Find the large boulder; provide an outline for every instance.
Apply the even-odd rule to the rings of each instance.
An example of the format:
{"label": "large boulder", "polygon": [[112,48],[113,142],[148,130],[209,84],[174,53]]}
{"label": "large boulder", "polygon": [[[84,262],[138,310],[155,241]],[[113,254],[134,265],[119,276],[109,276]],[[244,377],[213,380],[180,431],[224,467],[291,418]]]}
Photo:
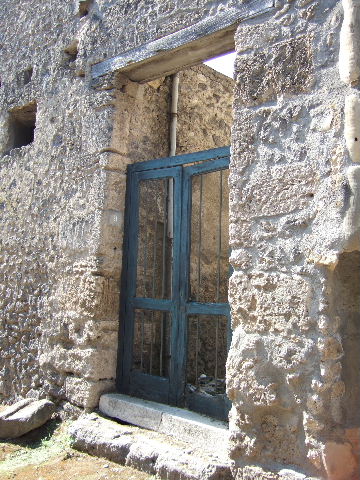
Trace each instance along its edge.
{"label": "large boulder", "polygon": [[48,421],[55,410],[55,404],[47,399],[35,401],[30,399],[26,399],[20,401],[4,410],[0,414],[0,439],[15,438],[22,436],[30,431],[39,427]]}

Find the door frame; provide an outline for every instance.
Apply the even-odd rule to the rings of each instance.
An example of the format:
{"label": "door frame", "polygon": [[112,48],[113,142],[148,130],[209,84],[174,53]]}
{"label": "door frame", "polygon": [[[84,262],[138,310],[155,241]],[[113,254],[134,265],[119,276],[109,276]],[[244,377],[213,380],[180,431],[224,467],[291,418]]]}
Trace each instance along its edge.
{"label": "door frame", "polygon": [[[145,389],[139,396],[146,398],[146,387],[152,390],[151,400],[181,406],[185,404],[186,341],[187,315],[195,314],[230,315],[229,304],[205,304],[187,301],[188,295],[188,282],[179,285],[179,280],[189,274],[188,262],[173,261],[173,299],[162,300],[147,298],[135,298],[138,245],[138,213],[139,209],[138,186],[140,180],[154,178],[175,178],[174,199],[174,230],[178,235],[174,235],[173,256],[179,259],[185,254],[188,260],[190,244],[189,226],[191,209],[191,188],[188,188],[193,175],[215,171],[228,168],[230,153],[230,146],[214,149],[188,154],[156,159],[129,165],[127,171],[127,189],[126,194],[122,278],[119,339],[116,385],[118,391],[131,394],[131,381],[135,381],[137,390],[143,385]],[[173,357],[176,345],[183,353],[177,365],[184,372],[180,381],[174,381],[176,375],[174,371],[175,363],[172,357],[169,379],[134,371],[130,376],[131,368],[134,325],[134,309],[137,308],[171,312],[174,321],[175,310],[180,304],[184,307],[177,312],[177,338],[171,338]],[[204,413],[210,413],[200,397],[191,408],[198,410],[206,409]],[[182,233],[180,229],[181,224],[188,225]]]}

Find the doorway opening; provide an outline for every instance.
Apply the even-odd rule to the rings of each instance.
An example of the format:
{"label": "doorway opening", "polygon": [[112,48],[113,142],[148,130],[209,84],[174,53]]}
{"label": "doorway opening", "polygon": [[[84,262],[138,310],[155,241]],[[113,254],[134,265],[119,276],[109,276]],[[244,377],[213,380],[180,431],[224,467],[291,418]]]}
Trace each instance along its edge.
{"label": "doorway opening", "polygon": [[187,408],[226,421],[230,405],[225,392],[225,365],[231,337],[228,291],[229,263],[228,206],[229,195],[228,178],[230,131],[232,120],[232,79],[203,64],[180,71],[177,140],[177,155],[170,157],[162,155],[165,142],[160,128],[155,128],[165,119],[159,113],[163,92],[171,93],[171,76],[144,84],[141,96],[158,97],[157,105],[142,105],[141,111],[153,116],[157,125],[142,121],[144,145],[137,145],[148,150],[156,146],[155,137],[160,135],[158,159],[135,162],[127,168],[127,193],[124,249],[120,351],[118,374],[118,388],[121,392],[146,399]]}

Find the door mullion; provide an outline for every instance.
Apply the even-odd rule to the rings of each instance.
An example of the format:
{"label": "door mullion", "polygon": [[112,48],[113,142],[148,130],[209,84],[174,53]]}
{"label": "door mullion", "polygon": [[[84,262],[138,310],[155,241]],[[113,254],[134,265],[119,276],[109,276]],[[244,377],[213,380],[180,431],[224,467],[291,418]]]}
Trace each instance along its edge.
{"label": "door mullion", "polygon": [[181,246],[182,240],[181,236],[182,224],[182,195],[183,173],[182,167],[177,167],[177,173],[174,177],[173,200],[173,260],[172,283],[172,297],[173,307],[171,311],[173,321],[172,350],[172,355],[169,398],[172,404],[178,404],[178,397],[181,386],[181,376],[182,370],[180,366],[181,360],[181,353],[183,349],[182,330],[182,321],[180,312],[181,296]]}
{"label": "door mullion", "polygon": [[190,230],[191,208],[191,178],[187,173],[186,169],[183,169],[181,199],[182,210],[181,215],[180,242],[180,271],[179,306],[178,310],[179,320],[178,351],[178,368],[179,376],[178,383],[177,402],[179,406],[183,406],[185,398],[186,374],[187,335],[187,317],[186,306],[189,294],[189,284],[188,280],[189,276]]}

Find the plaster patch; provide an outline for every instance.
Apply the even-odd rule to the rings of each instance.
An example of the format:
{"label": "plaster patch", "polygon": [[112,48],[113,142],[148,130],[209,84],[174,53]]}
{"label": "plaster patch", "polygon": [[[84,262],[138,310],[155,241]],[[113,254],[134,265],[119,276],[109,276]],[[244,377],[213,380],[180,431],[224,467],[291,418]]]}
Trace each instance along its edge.
{"label": "plaster patch", "polygon": [[360,75],[360,0],[343,0],[344,15],[344,19],[340,35],[339,69],[340,76],[341,80],[350,85],[355,85],[359,83]]}
{"label": "plaster patch", "polygon": [[360,166],[355,166],[348,168],[346,175],[352,195],[350,199],[350,205],[347,211],[343,224],[344,235],[346,242],[345,246],[347,251],[359,249],[360,239],[359,240],[360,226],[360,217],[359,213],[360,207]]}
{"label": "plaster patch", "polygon": [[350,157],[353,162],[360,162],[360,101],[359,94],[355,93],[346,97],[345,102],[345,117],[344,132],[346,143],[349,153]]}

